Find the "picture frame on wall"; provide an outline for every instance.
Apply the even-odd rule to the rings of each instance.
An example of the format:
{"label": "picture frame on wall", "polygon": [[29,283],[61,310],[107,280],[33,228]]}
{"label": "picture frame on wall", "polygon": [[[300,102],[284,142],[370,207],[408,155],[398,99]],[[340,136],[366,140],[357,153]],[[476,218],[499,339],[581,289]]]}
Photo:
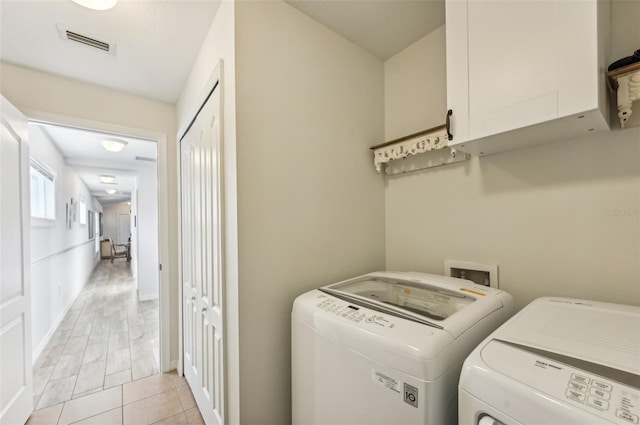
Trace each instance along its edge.
{"label": "picture frame on wall", "polygon": [[70,221],[69,229],[71,229],[72,225],[77,221],[76,217],[77,213],[77,201],[76,203],[72,197],[70,201],[69,214],[69,223]]}
{"label": "picture frame on wall", "polygon": [[89,210],[87,210],[87,216],[88,236],[89,240],[91,240],[95,238],[95,230],[94,219],[94,215],[93,211]]}

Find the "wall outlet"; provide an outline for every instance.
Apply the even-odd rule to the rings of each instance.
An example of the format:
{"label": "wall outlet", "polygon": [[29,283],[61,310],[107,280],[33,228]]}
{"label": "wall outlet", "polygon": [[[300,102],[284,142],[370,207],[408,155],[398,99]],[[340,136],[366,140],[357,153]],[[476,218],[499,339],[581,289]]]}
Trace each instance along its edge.
{"label": "wall outlet", "polygon": [[445,267],[445,275],[458,278],[470,280],[478,284],[495,288],[499,288],[498,277],[498,266],[467,261],[453,260],[445,260],[444,269]]}

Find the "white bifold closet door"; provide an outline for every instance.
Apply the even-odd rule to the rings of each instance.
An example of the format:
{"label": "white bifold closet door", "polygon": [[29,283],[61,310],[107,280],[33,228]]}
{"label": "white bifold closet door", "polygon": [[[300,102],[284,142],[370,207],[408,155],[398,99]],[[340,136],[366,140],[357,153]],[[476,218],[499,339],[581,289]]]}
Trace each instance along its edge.
{"label": "white bifold closet door", "polygon": [[181,162],[181,239],[183,359],[184,373],[205,421],[208,425],[225,423],[225,367],[223,242],[223,189],[221,120],[221,87],[218,81],[188,130],[181,140],[180,150]]}
{"label": "white bifold closet door", "polygon": [[24,424],[33,410],[33,400],[30,304],[29,254],[30,222],[30,164],[27,137],[28,132],[26,119],[8,100],[0,95],[0,130],[1,134],[0,165],[0,371],[0,424]]}

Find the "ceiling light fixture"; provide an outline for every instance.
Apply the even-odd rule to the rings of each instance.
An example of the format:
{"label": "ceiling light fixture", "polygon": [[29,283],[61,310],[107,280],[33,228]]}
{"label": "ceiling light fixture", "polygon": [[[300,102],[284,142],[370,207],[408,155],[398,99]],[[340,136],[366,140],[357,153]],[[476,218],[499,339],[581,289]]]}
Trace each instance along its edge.
{"label": "ceiling light fixture", "polygon": [[101,142],[104,148],[109,151],[112,152],[116,152],[116,153],[121,151],[126,147],[127,143],[127,142],[121,140],[115,139],[109,139],[105,140],[102,140]]}
{"label": "ceiling light fixture", "polygon": [[71,0],[75,3],[90,9],[97,10],[107,10],[113,8],[117,4],[117,0]]}
{"label": "ceiling light fixture", "polygon": [[106,189],[105,192],[110,195],[113,195],[117,193],[117,190],[115,189]]}
{"label": "ceiling light fixture", "polygon": [[113,183],[115,180],[115,176],[111,175],[99,175],[99,178],[102,183]]}

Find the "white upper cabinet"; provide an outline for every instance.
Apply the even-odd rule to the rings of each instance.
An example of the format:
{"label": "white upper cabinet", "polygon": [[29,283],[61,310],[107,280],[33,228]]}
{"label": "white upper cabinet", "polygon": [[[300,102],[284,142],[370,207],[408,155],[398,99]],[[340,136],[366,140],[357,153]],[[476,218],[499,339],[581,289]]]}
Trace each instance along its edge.
{"label": "white upper cabinet", "polygon": [[485,155],[609,129],[609,116],[605,74],[610,28],[610,5],[608,1],[583,0],[579,1],[547,0],[520,1],[446,0],[447,103],[452,113],[450,117],[451,146],[469,153]]}

